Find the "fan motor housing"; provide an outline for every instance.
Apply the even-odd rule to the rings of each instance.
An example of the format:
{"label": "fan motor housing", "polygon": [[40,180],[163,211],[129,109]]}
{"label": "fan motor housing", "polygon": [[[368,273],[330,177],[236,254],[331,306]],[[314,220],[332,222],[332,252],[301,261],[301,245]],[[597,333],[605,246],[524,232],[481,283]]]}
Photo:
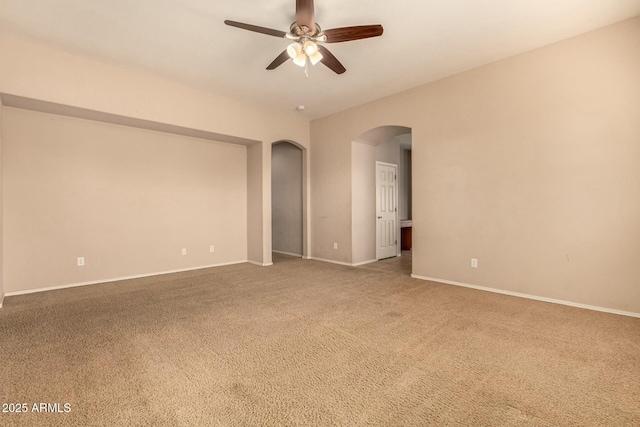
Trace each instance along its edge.
{"label": "fan motor housing", "polygon": [[315,28],[312,30],[308,27],[304,25],[299,27],[296,22],[293,22],[290,27],[290,33],[295,36],[300,37],[313,37],[321,33],[321,27],[315,22]]}

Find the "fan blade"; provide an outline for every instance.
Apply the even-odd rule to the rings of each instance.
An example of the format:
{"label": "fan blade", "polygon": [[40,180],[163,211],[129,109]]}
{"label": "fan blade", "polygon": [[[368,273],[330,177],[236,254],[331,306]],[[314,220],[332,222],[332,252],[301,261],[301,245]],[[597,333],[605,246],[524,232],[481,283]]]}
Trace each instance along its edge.
{"label": "fan blade", "polygon": [[279,56],[275,58],[272,62],[266,69],[268,70],[272,70],[283,64],[285,62],[290,58],[288,54],[286,48]]}
{"label": "fan blade", "polygon": [[238,28],[255,32],[269,35],[277,37],[284,38],[286,34],[286,32],[281,31],[273,29],[262,27],[229,20],[225,20],[224,23],[227,25]]}
{"label": "fan blade", "polygon": [[343,42],[381,36],[383,33],[383,27],[380,25],[366,25],[362,26],[357,26],[337,28],[322,31],[327,38],[326,42],[329,43]]}
{"label": "fan blade", "polygon": [[320,62],[321,62],[326,66],[336,73],[339,74],[345,73],[346,69],[340,62],[328,49],[321,45],[318,45],[319,52],[321,53],[323,57]]}
{"label": "fan blade", "polygon": [[315,30],[314,11],[314,0],[296,0],[296,24],[300,27],[305,26],[313,31]]}

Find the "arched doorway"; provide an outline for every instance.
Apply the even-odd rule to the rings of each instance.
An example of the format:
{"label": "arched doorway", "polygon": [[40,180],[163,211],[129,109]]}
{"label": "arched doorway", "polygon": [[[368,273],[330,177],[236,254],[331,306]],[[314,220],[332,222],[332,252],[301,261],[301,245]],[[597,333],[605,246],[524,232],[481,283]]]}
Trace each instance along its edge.
{"label": "arched doorway", "polygon": [[[400,256],[404,253],[410,261],[412,226],[412,197],[413,189],[411,177],[411,157],[412,141],[411,128],[400,126],[383,126],[368,130],[352,141],[352,264],[359,265],[370,263],[389,256]],[[393,166],[396,192],[393,196],[395,200],[394,209],[398,209],[394,220],[393,239],[395,246],[390,253],[388,247],[386,251],[380,251],[380,236],[382,227],[379,209],[381,189],[376,187],[376,168],[381,165]],[[387,233],[386,238],[392,234]]]}
{"label": "arched doorway", "polygon": [[277,262],[278,256],[284,256],[307,257],[306,240],[307,225],[306,220],[306,150],[297,144],[287,141],[277,141],[272,147],[271,175],[272,239],[272,251],[274,255],[274,262]]}

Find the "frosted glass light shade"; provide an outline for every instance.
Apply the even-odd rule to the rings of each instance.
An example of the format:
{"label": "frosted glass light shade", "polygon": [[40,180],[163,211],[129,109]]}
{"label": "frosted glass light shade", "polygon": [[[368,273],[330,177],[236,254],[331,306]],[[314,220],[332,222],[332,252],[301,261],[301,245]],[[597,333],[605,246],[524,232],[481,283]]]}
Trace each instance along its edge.
{"label": "frosted glass light shade", "polygon": [[302,52],[302,48],[300,44],[298,43],[291,43],[287,48],[287,54],[293,59],[294,59]]}
{"label": "frosted glass light shade", "polygon": [[321,53],[318,51],[316,51],[316,53],[310,56],[309,57],[310,61],[312,65],[316,65],[323,57]]}
{"label": "frosted glass light shade", "polygon": [[306,58],[307,58],[304,52],[302,50],[293,60],[294,64],[299,65],[297,66],[304,67],[306,64]]}
{"label": "frosted glass light shade", "polygon": [[318,51],[317,45],[313,42],[311,41],[307,41],[304,45],[304,50],[306,54],[310,57],[316,54]]}

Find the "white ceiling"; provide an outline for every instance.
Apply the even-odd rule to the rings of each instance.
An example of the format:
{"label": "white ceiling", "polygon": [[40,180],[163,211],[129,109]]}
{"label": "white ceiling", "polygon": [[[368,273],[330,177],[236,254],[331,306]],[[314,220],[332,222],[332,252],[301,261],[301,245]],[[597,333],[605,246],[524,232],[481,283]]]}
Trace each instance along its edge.
{"label": "white ceiling", "polygon": [[61,49],[127,68],[154,74],[181,84],[271,108],[294,110],[299,104],[307,107],[302,114],[311,119],[321,117],[469,69],[632,17],[640,15],[640,0],[316,0],[316,21],[325,29],[350,25],[383,24],[383,37],[326,45],[348,70],[339,76],[320,64],[313,67],[307,81],[302,69],[289,62],[270,72],[264,69],[289,44],[286,40],[225,26],[223,20],[229,19],[286,31],[294,20],[296,0],[0,0],[0,31],[19,35]]}

